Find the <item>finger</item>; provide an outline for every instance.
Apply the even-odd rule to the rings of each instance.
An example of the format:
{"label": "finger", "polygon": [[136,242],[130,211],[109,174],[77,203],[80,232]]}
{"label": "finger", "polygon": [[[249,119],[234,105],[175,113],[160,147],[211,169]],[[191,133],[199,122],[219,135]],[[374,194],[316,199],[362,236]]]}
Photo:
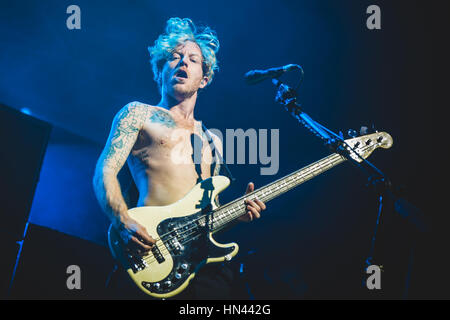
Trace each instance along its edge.
{"label": "finger", "polygon": [[138,247],[138,249],[141,248],[145,250],[146,251],[147,251],[151,250],[151,247],[138,239],[137,237],[133,236],[132,235],[131,239],[135,245],[136,244]]}
{"label": "finger", "polygon": [[261,211],[261,210],[260,206],[256,204],[253,200],[247,200],[247,209],[249,209],[251,207],[255,208],[257,211]]}
{"label": "finger", "polygon": [[141,238],[142,241],[148,245],[152,246],[153,245],[157,242],[150,236],[145,228],[141,228],[137,231],[137,235]]}
{"label": "finger", "polygon": [[260,218],[260,214],[258,210],[256,208],[252,207],[248,207],[248,208],[252,215],[252,221],[254,217],[255,218],[257,219]]}
{"label": "finger", "polygon": [[254,200],[262,210],[265,210],[266,209],[266,205],[260,200],[256,198]]}
{"label": "finger", "polygon": [[251,182],[249,182],[247,186],[246,191],[245,193],[247,194],[253,191],[254,189],[254,184]]}

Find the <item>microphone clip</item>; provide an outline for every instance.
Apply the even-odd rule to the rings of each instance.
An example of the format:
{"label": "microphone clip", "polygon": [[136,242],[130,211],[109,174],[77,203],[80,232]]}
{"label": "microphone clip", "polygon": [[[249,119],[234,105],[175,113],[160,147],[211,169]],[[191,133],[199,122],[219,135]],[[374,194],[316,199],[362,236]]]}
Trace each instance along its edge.
{"label": "microphone clip", "polygon": [[278,79],[275,78],[271,80],[278,89],[275,99],[276,102],[284,106],[289,112],[293,112],[295,115],[299,115],[302,111],[301,110],[301,105],[297,104],[297,92],[292,88],[284,84]]}

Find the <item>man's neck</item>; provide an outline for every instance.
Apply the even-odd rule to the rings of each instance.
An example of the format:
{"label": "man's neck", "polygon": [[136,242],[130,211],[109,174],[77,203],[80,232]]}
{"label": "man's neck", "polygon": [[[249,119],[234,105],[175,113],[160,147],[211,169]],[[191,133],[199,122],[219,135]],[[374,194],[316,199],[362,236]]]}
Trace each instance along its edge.
{"label": "man's neck", "polygon": [[193,95],[183,100],[179,101],[167,95],[163,95],[162,99],[158,104],[158,106],[166,109],[178,115],[186,120],[194,120],[194,110],[196,102],[197,96],[197,92]]}

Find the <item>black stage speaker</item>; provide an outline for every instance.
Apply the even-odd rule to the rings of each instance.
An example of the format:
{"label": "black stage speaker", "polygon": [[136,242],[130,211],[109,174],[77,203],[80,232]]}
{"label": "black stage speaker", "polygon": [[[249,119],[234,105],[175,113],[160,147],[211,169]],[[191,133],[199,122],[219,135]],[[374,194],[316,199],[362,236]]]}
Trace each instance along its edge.
{"label": "black stage speaker", "polygon": [[48,142],[51,129],[51,125],[43,121],[3,105],[0,105],[0,135],[2,143],[0,149],[0,203],[2,204],[0,210],[0,220],[2,223],[0,227],[0,231],[8,233],[13,241],[17,241],[22,239],[26,223],[28,219],[34,194],[39,177],[39,174]]}
{"label": "black stage speaker", "polygon": [[26,227],[41,167],[51,131],[51,125],[19,111],[0,104],[0,135],[2,143],[0,149],[0,222],[0,248],[2,255],[0,262],[0,297],[6,297],[16,263],[20,255],[21,244],[26,231]]}
{"label": "black stage speaker", "polygon": [[12,287],[8,299],[103,299],[108,297],[105,285],[115,264],[107,247],[86,240],[68,235],[48,228],[30,224],[24,242]]}

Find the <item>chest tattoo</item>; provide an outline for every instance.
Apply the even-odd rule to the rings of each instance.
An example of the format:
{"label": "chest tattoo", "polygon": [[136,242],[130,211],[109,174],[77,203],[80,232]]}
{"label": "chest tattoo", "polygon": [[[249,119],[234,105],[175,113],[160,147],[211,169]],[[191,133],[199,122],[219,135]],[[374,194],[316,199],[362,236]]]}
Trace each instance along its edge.
{"label": "chest tattoo", "polygon": [[158,123],[163,125],[169,128],[173,128],[177,126],[174,120],[170,114],[164,111],[160,110],[154,110],[150,116],[150,120],[154,123]]}

